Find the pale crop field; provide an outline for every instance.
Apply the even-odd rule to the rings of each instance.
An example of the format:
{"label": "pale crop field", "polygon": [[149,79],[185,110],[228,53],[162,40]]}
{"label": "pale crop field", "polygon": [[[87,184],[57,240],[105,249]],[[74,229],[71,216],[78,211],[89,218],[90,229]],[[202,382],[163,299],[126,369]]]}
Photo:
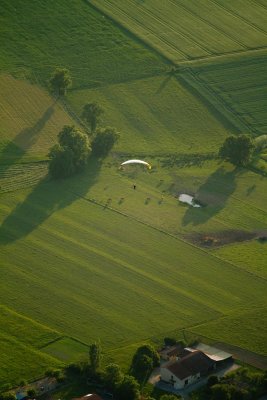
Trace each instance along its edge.
{"label": "pale crop field", "polygon": [[242,52],[257,48],[263,48],[267,46],[267,6],[259,2],[241,1],[230,2],[209,0],[175,0],[148,0],[144,1],[124,0],[93,0],[92,3],[98,8],[109,15],[143,40],[168,58],[177,63],[187,60],[210,57],[229,53]]}

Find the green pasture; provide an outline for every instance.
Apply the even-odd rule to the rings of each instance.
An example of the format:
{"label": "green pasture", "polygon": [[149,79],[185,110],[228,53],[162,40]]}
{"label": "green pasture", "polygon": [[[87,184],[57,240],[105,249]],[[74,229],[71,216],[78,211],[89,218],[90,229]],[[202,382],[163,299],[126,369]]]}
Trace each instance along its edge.
{"label": "green pasture", "polygon": [[[149,157],[145,159],[153,166],[150,171],[138,166],[130,166],[121,170],[119,168],[120,164],[126,158],[114,155],[100,165],[92,163],[87,174],[81,175],[78,180],[72,180],[71,186],[73,193],[92,201],[96,201],[102,208],[108,207],[126,214],[139,221],[143,222],[180,237],[184,237],[193,232],[208,233],[239,229],[251,232],[266,229],[267,215],[265,208],[266,196],[266,182],[261,176],[243,169],[238,169],[226,163],[222,163],[218,160],[207,160],[191,156],[187,157],[183,155],[165,158]],[[199,209],[194,209],[180,203],[177,197],[182,193],[187,193],[195,196],[204,206]],[[132,188],[136,183],[136,191]]]}
{"label": "green pasture", "polygon": [[24,343],[25,345],[29,345],[34,347],[38,349],[59,337],[59,333],[51,329],[44,325],[39,324],[35,321],[29,318],[15,312],[1,305],[0,308],[1,312],[0,313],[1,333],[2,333],[9,337],[13,337],[14,339]]}
{"label": "green pasture", "polygon": [[37,379],[43,376],[44,372],[50,368],[60,368],[63,364],[57,359],[42,353],[41,351],[35,349],[31,346],[23,345],[23,336],[16,340],[8,335],[2,334],[1,331],[0,336],[1,369],[0,370],[0,390],[6,385],[8,384],[12,386],[17,385],[23,380],[26,379],[32,380]]}
{"label": "green pasture", "polygon": [[54,99],[43,89],[26,81],[19,79],[15,79],[11,76],[6,74],[0,74],[0,128],[1,132],[0,141],[0,166],[2,170],[0,174],[7,171],[10,166],[21,162],[38,161],[47,158],[48,151],[55,142],[58,133],[65,124],[74,124],[73,120],[60,103]]}
{"label": "green pasture", "polygon": [[[13,310],[63,335],[76,338],[87,344],[100,337],[105,352],[125,346],[128,355],[132,350],[126,348],[147,338],[162,337],[164,333],[200,325],[205,321],[216,320],[235,310],[236,315],[246,307],[260,308],[264,303],[266,283],[261,277],[241,268],[238,263],[223,261],[217,254],[202,250],[170,235],[166,226],[162,227],[158,221],[167,215],[171,230],[176,211],[188,215],[191,209],[179,205],[173,196],[166,194],[161,204],[161,189],[155,187],[159,184],[166,185],[163,173],[150,173],[136,172],[137,190],[132,189],[132,176],[123,176],[123,171],[116,171],[111,160],[109,165],[91,165],[90,172],[63,182],[42,182],[27,191],[19,191],[2,196],[1,221],[1,258],[3,262],[3,273],[7,279],[1,287],[1,303]],[[61,352],[67,351],[67,358],[76,352],[68,343],[59,341],[47,347],[49,353],[55,357]],[[261,352],[265,339],[259,340],[257,350],[251,338],[244,341],[246,348]],[[177,168],[168,168],[169,175],[179,172],[186,176],[192,167]],[[246,185],[240,176],[239,197],[245,196]],[[122,202],[116,187],[115,179],[124,197]],[[252,216],[256,209],[251,205],[248,211]],[[258,216],[253,223],[265,224]],[[240,328],[237,334],[247,336],[246,332]],[[215,228],[217,219],[210,215]],[[229,220],[233,227],[236,222],[234,218]],[[221,216],[221,224],[226,216]],[[196,216],[191,215],[193,223]]]}
{"label": "green pasture", "polygon": [[71,338],[65,337],[55,341],[42,348],[42,352],[43,352],[66,363],[78,362],[82,360],[88,360],[88,356],[89,350],[88,346],[85,345]]}
{"label": "green pasture", "polygon": [[231,127],[223,125],[213,114],[200,99],[196,98],[183,84],[180,80],[169,73],[155,77],[119,84],[109,85],[95,89],[69,92],[68,100],[71,107],[80,115],[84,104],[97,100],[103,107],[105,111],[102,122],[103,125],[116,126],[121,134],[121,138],[114,151],[131,155],[151,155],[155,154],[162,155],[177,153],[217,153],[219,147],[227,135],[231,134]]}
{"label": "green pasture", "polygon": [[40,82],[45,85],[55,67],[65,67],[69,69],[73,78],[73,87],[90,87],[106,83],[123,81],[156,74],[167,68],[161,57],[149,51],[129,34],[115,25],[107,18],[93,8],[88,1],[73,0],[70,5],[69,0],[60,0],[55,2],[51,0],[28,2],[21,0],[15,2],[4,0],[1,5],[0,30],[1,49],[0,62],[0,69],[22,77],[30,78],[34,82]]}
{"label": "green pasture", "polygon": [[[266,312],[267,310],[265,304],[256,308],[250,308],[252,309],[232,313],[215,321],[210,322],[193,328],[189,331],[198,334],[220,341],[252,351],[262,355],[267,355],[266,346],[266,335],[267,323]],[[241,331],[245,332],[245,335],[240,335]]]}
{"label": "green pasture", "polygon": [[180,0],[176,1],[172,0],[148,0],[144,1],[124,0],[93,0],[92,3],[101,11],[112,17],[116,21],[130,30],[138,37],[177,64],[185,60],[192,60],[200,58],[207,58],[229,53],[242,52],[257,48],[267,47],[267,10],[264,4],[257,2],[252,3],[248,0],[231,2],[206,0]]}
{"label": "green pasture", "polygon": [[[235,345],[260,354],[266,354],[266,257],[265,244],[257,241],[235,243],[219,248],[200,248],[195,235],[210,235],[230,231],[265,232],[267,224],[267,201],[266,178],[249,170],[235,167],[218,159],[216,155],[226,136],[240,131],[255,136],[266,132],[266,82],[267,10],[264,2],[209,0],[90,1],[25,2],[4,0],[0,20],[1,51],[0,58],[0,200],[0,250],[2,278],[0,282],[0,347],[1,361],[0,386],[6,383],[16,384],[22,379],[33,379],[43,375],[46,370],[86,357],[88,344],[100,339],[104,354],[104,362],[119,362],[126,371],[136,346],[145,342],[158,344],[165,335],[181,337],[183,330]],[[76,124],[85,103],[97,101],[106,109],[101,124],[115,126],[122,137],[105,160],[91,159],[85,172],[63,181],[51,181],[47,176],[47,154],[63,124]],[[69,68],[73,79],[73,87],[67,94],[66,103],[55,101],[44,88],[52,71],[57,65]],[[139,166],[120,169],[120,164],[128,158],[143,158],[152,165],[151,172]],[[191,208],[178,202],[180,193],[193,194],[203,207]],[[163,56],[179,63],[173,70]]]}
{"label": "green pasture", "polygon": [[242,243],[224,247],[216,250],[216,254],[222,258],[234,263],[235,264],[240,266],[240,268],[244,269],[258,276],[262,277],[266,279],[267,277],[266,253],[267,247],[266,243],[259,240],[248,243]]}
{"label": "green pasture", "polygon": [[[43,354],[40,348],[59,337],[59,333],[49,328],[44,324],[40,324],[26,316],[22,313],[20,314],[2,305],[0,307],[0,322],[1,326],[0,343],[1,362],[0,377],[0,390],[3,385],[8,383],[12,385],[16,384],[23,379],[33,379],[38,378],[43,375],[44,371],[52,367],[60,367],[60,363],[57,358],[53,358],[47,355]],[[16,288],[14,280],[13,282],[14,286],[13,289],[15,294]],[[24,285],[25,292],[28,286]]]}

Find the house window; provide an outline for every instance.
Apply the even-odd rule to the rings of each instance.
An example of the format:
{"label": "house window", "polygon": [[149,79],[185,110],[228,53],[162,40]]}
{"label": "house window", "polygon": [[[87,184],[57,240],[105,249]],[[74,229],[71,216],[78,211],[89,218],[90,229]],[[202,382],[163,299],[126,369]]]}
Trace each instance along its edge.
{"label": "house window", "polygon": [[184,383],[186,385],[188,385],[188,379],[186,379]]}

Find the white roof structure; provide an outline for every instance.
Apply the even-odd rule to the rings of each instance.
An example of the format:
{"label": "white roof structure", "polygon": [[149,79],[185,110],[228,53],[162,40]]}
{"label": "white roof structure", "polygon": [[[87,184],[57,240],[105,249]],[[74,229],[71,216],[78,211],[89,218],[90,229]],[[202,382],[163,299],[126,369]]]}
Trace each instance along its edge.
{"label": "white roof structure", "polygon": [[194,348],[203,352],[211,359],[215,361],[221,361],[226,360],[232,357],[232,355],[231,354],[216,348],[202,343],[198,343]]}

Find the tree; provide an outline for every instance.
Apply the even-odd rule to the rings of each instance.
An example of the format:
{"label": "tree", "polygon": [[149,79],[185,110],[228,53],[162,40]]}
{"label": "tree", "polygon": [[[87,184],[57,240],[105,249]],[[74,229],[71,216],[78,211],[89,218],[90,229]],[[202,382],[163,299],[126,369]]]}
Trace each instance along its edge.
{"label": "tree", "polygon": [[159,355],[155,349],[150,345],[144,345],[140,347],[139,347],[133,357],[131,367],[131,371],[132,373],[139,381],[144,383],[148,377],[152,370],[154,368],[158,366],[160,360]]}
{"label": "tree", "polygon": [[133,371],[135,377],[148,377],[148,374],[152,371],[153,367],[153,359],[149,356],[145,354],[143,354],[136,358]]}
{"label": "tree", "polygon": [[101,347],[99,343],[94,343],[89,346],[89,354],[90,364],[93,372],[95,373],[100,366],[101,358]]}
{"label": "tree", "polygon": [[36,390],[33,388],[29,389],[27,391],[27,396],[31,398],[35,398],[36,396]]}
{"label": "tree", "polygon": [[102,129],[97,130],[96,134],[93,139],[92,142],[92,152],[95,156],[99,157],[100,156],[106,156],[112,148],[118,139],[119,138],[119,134],[115,128],[111,127],[107,127]]}
{"label": "tree", "polygon": [[89,141],[87,135],[81,132],[73,126],[65,126],[62,131],[58,135],[58,139],[59,143],[53,146],[50,151],[49,154],[50,161],[49,166],[49,171],[52,177],[56,179],[61,178],[65,178],[70,176],[77,172],[79,172],[86,166],[91,150],[89,145]]}
{"label": "tree", "polygon": [[16,396],[12,393],[8,392],[10,393],[4,393],[0,394],[0,400],[16,400]]}
{"label": "tree", "polygon": [[74,170],[73,159],[73,154],[71,150],[67,148],[63,148],[63,147],[57,144],[57,145],[53,146],[49,154],[50,161],[49,166],[49,172],[52,177],[56,179],[62,178],[66,178],[74,174],[75,168]]}
{"label": "tree", "polygon": [[116,364],[110,364],[108,365],[107,365],[104,371],[104,380],[105,384],[108,389],[113,391],[122,381],[123,379],[123,375],[121,371],[119,366]]}
{"label": "tree", "polygon": [[117,386],[116,393],[116,398],[119,400],[135,400],[139,399],[140,395],[140,387],[138,383],[135,379],[135,378],[129,375],[125,375],[121,383]]}
{"label": "tree", "polygon": [[161,396],[160,399],[161,400],[174,400],[181,399],[181,398],[180,396],[165,394]]}
{"label": "tree", "polygon": [[89,144],[89,140],[86,134],[83,133],[73,126],[65,126],[58,136],[59,140],[59,143],[62,147],[71,149],[73,156],[73,161],[75,172],[81,171],[87,163],[89,155],[90,155],[91,151]]}
{"label": "tree", "polygon": [[229,385],[223,384],[217,384],[211,387],[211,399],[214,400],[230,400],[231,398],[231,391]]}
{"label": "tree", "polygon": [[91,133],[95,132],[98,122],[99,124],[100,118],[100,117],[104,112],[103,108],[97,103],[95,102],[91,103],[89,103],[85,104],[83,108],[82,117],[87,123],[90,127],[91,131]]}
{"label": "tree", "polygon": [[172,346],[176,345],[177,342],[175,338],[167,337],[165,337],[164,340],[164,345],[167,346]]}
{"label": "tree", "polygon": [[215,375],[211,375],[208,379],[207,381],[207,385],[209,388],[219,383],[219,380],[217,376]]}
{"label": "tree", "polygon": [[66,90],[71,86],[72,82],[69,70],[65,68],[56,68],[51,77],[49,81],[49,85],[50,85],[52,91],[59,96],[62,96],[66,94]]}
{"label": "tree", "polygon": [[219,156],[224,159],[229,160],[232,164],[236,165],[240,165],[244,166],[248,164],[250,160],[253,153],[254,147],[253,141],[251,139],[248,135],[243,134],[238,136],[231,136],[226,139],[219,151]]}

